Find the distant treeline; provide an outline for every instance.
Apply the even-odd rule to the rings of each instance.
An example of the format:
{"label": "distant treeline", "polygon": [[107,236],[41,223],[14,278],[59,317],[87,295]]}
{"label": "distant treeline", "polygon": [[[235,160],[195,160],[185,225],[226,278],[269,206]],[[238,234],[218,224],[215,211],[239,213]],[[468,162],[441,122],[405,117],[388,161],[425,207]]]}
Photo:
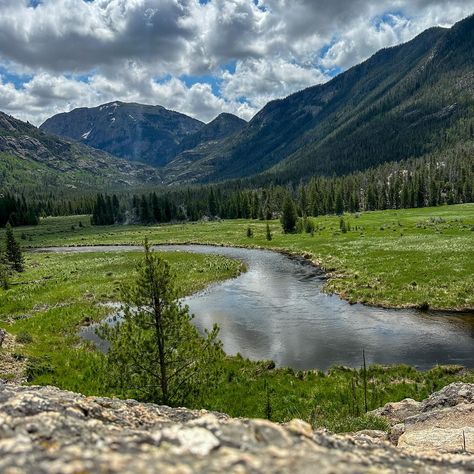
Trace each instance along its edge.
{"label": "distant treeline", "polygon": [[241,183],[207,186],[163,193],[152,192],[145,194],[129,196],[98,196],[94,206],[92,222],[99,225],[119,223],[135,223],[148,224],[211,218],[234,219],[238,218],[269,219],[280,215],[285,197],[289,195],[294,199],[299,216],[313,216],[375,210],[423,207],[472,202],[474,198],[473,190],[474,170],[474,150],[472,145],[467,145],[440,156],[428,156],[422,159],[385,164],[374,169],[341,177],[314,177],[308,183],[295,186],[272,186],[256,189],[243,189]]}
{"label": "distant treeline", "polygon": [[31,200],[27,201],[25,196],[16,196],[9,194],[0,194],[0,227],[4,227],[9,222],[12,226],[29,225],[36,225],[39,220],[39,209]]}
{"label": "distant treeline", "polygon": [[341,177],[314,177],[303,183],[295,184],[265,185],[249,181],[234,181],[223,184],[153,189],[137,193],[122,192],[114,194],[85,195],[77,191],[73,194],[29,194],[17,196],[10,194],[0,196],[0,225],[4,226],[9,220],[12,225],[36,224],[40,216],[54,216],[78,214],[91,214],[93,225],[165,223],[179,221],[194,221],[206,218],[234,219],[238,218],[269,219],[279,216],[287,195],[292,198],[300,216],[314,216],[347,212],[420,207],[474,202],[474,143],[470,142],[456,147],[446,152],[426,156],[418,159],[388,163],[375,168]]}

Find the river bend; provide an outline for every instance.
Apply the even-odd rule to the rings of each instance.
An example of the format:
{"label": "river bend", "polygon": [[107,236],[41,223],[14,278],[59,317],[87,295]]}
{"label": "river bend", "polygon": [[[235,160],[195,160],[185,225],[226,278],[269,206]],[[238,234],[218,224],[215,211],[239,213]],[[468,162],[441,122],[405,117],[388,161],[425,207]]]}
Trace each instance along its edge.
{"label": "river bend", "polygon": [[[238,259],[246,263],[248,271],[238,277],[215,285],[184,300],[196,317],[194,321],[198,329],[210,328],[215,322],[221,327],[220,336],[227,354],[239,353],[254,360],[271,359],[279,366],[287,366],[297,369],[326,369],[337,364],[358,368],[362,362],[362,349],[366,351],[367,363],[392,364],[404,363],[427,369],[437,364],[461,364],[467,367],[474,367],[474,313],[423,312],[410,309],[387,309],[347,303],[336,295],[329,295],[322,292],[324,282],[320,271],[302,259],[294,259],[273,251],[199,245],[165,245],[153,247],[161,251],[180,251],[215,254]],[[95,246],[40,249],[49,252],[109,252],[140,250],[135,246]],[[84,330],[82,336],[94,340],[94,327]]]}

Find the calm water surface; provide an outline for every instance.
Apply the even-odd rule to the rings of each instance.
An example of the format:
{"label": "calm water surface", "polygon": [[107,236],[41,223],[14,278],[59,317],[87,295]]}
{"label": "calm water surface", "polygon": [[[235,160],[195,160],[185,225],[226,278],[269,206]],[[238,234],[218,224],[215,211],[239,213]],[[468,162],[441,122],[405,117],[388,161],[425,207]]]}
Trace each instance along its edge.
{"label": "calm water surface", "polygon": [[[278,366],[288,366],[298,369],[320,368],[324,370],[336,364],[360,367],[363,348],[369,363],[389,364],[404,363],[427,369],[436,364],[459,364],[474,368],[474,313],[459,314],[386,309],[349,304],[337,296],[322,293],[323,279],[320,271],[303,260],[290,258],[272,251],[192,245],[181,246],[155,246],[160,251],[181,251],[214,254],[240,259],[246,263],[248,271],[237,278],[213,286],[184,300],[196,317],[195,324],[201,331],[216,323],[221,327],[220,336],[227,354],[239,354],[252,359],[273,359]],[[117,251],[138,250],[132,246],[103,246],[60,249],[46,249],[50,251]],[[94,328],[83,330],[83,337],[94,339]]]}

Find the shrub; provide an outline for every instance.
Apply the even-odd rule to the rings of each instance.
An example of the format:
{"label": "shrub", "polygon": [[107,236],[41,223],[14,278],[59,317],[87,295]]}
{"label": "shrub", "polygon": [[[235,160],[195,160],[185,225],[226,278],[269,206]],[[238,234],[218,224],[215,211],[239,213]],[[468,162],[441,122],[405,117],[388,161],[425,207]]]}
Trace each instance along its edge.
{"label": "shrub", "polygon": [[29,358],[26,367],[25,372],[27,381],[30,382],[39,376],[52,373],[54,372],[54,368],[51,362],[51,357],[47,356]]}
{"label": "shrub", "polygon": [[21,344],[28,344],[34,341],[32,337],[31,334],[26,331],[21,331],[16,337],[16,341]]}

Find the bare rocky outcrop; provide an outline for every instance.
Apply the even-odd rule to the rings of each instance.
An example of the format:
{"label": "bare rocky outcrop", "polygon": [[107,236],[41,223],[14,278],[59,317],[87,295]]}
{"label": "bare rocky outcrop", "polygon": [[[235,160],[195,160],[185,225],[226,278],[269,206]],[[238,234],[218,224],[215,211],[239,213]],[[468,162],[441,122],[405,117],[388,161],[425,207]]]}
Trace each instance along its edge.
{"label": "bare rocky outcrop", "polygon": [[359,473],[372,472],[419,473],[474,472],[474,457],[467,454],[441,454],[434,451],[418,453],[410,449],[399,449],[384,439],[383,433],[367,432],[354,435],[334,435],[324,431],[314,432],[308,424],[297,419],[283,426],[263,420],[233,419],[223,414],[166,407],[130,401],[84,396],[50,387],[29,387],[10,384],[0,384],[0,473],[81,473],[85,472],[166,473],[222,472],[231,473],[265,473],[269,472],[290,473]]}
{"label": "bare rocky outcrop", "polygon": [[406,399],[397,403],[390,403],[371,413],[385,418],[391,425],[390,440],[399,447],[420,450],[434,450],[453,453],[464,452],[474,454],[474,384],[458,382],[448,385],[422,402],[417,402],[411,399]]}

